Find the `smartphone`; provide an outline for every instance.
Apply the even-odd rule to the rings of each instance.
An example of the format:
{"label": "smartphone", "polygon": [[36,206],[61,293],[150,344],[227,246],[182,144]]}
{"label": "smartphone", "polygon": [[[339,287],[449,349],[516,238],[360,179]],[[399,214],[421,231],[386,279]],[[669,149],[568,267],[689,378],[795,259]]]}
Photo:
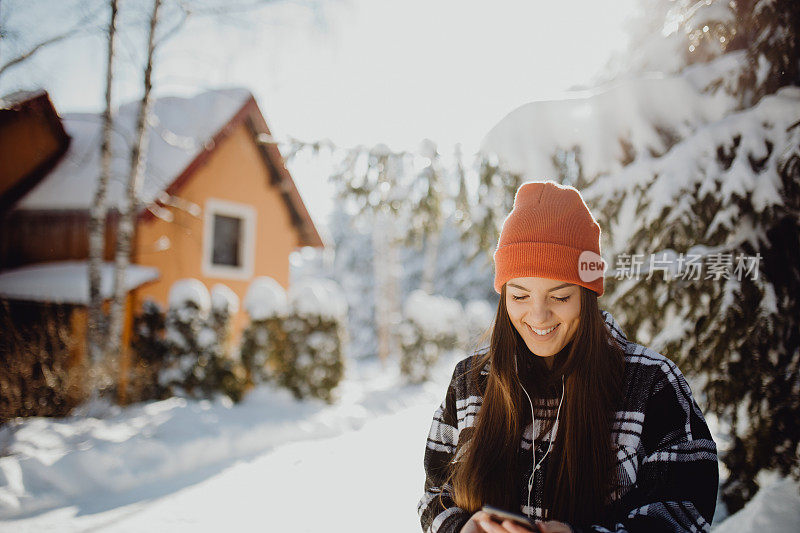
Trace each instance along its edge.
{"label": "smartphone", "polygon": [[491,516],[491,518],[498,522],[501,522],[506,519],[530,529],[534,532],[538,530],[533,521],[527,517],[523,515],[504,510],[488,505],[484,505],[481,510],[485,512]]}

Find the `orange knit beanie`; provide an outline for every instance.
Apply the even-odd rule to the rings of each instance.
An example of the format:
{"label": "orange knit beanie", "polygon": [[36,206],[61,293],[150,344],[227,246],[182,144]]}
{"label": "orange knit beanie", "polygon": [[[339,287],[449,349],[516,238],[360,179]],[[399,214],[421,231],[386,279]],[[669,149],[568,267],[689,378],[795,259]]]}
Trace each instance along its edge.
{"label": "orange knit beanie", "polygon": [[495,269],[494,287],[498,294],[506,282],[517,277],[541,277],[578,284],[592,290],[600,297],[603,293],[603,273],[605,265],[600,256],[600,228],[577,189],[550,181],[523,183],[516,193],[513,208],[505,220],[494,255]]}

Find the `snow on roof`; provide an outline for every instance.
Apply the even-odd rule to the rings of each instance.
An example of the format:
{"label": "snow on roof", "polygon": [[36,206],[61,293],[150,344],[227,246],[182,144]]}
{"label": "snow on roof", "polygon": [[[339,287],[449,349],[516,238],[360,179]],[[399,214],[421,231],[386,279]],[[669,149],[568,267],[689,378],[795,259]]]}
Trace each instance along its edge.
{"label": "snow on roof", "polygon": [[553,160],[558,151],[580,147],[580,161],[583,173],[588,177],[619,170],[624,156],[621,140],[629,142],[636,154],[663,153],[668,147],[663,132],[672,132],[676,138],[684,138],[703,124],[719,119],[733,108],[736,101],[722,90],[713,94],[701,92],[703,81],[696,73],[692,76],[650,77],[622,80],[601,89],[577,93],[567,99],[527,103],[511,112],[488,133],[482,144],[482,152],[497,155],[503,168],[529,179],[556,176],[558,172]]}
{"label": "snow on roof", "polygon": [[[88,266],[87,261],[64,261],[37,264],[22,267],[0,273],[0,297],[9,299],[67,304],[76,304],[87,305],[89,301]],[[129,265],[126,274],[126,291],[130,291],[146,283],[157,279],[160,275],[157,268],[138,265]],[[114,270],[113,263],[104,263],[101,268],[101,295],[105,298],[112,297]]]}
{"label": "snow on roof", "polygon": [[[141,201],[147,204],[153,202],[161,192],[170,185],[252,96],[247,89],[235,88],[204,92],[193,97],[163,97],[154,100],[147,135],[147,165],[140,195]],[[29,193],[17,205],[17,209],[88,209],[91,204],[100,172],[100,146],[102,134],[102,115],[90,113],[68,113],[63,116],[63,124],[72,141],[68,151],[56,167]],[[115,116],[112,146],[113,157],[112,170],[108,191],[108,205],[122,206],[129,169],[130,147],[133,143],[136,121],[139,105],[138,101],[121,105]]]}
{"label": "snow on roof", "polygon": [[46,94],[45,90],[39,89],[34,90],[19,90],[9,94],[0,97],[0,109],[10,109],[17,106],[22,103],[32,100]]}

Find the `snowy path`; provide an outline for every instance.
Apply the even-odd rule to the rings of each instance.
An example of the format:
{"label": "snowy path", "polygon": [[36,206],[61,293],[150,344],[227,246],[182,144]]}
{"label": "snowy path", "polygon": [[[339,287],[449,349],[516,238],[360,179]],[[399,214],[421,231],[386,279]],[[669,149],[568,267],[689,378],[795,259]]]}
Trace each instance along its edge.
{"label": "snowy path", "polygon": [[[416,508],[424,484],[423,453],[431,418],[445,391],[455,360],[440,363],[432,381],[419,386],[404,386],[396,373],[368,363],[355,369],[342,385],[340,402],[330,406],[314,401],[298,402],[287,393],[266,387],[255,390],[240,404],[176,399],[113,409],[99,418],[84,415],[63,419],[31,419],[18,426],[0,431],[0,447],[7,452],[0,459],[0,533],[43,531],[74,532],[206,531],[331,532],[362,532],[404,533],[420,531]],[[753,531],[795,533],[800,523],[800,482],[765,478],[761,492],[738,514],[717,524],[719,533],[743,533]]]}
{"label": "snowy path", "polygon": [[416,506],[423,484],[422,456],[433,407],[421,404],[366,422],[362,428],[334,437],[305,441],[277,448],[248,461],[242,461],[198,481],[185,477],[174,482],[173,486],[145,487],[122,494],[80,502],[28,518],[0,523],[0,531],[99,531],[122,532],[157,531],[280,531],[285,532],[356,531],[374,531],[377,524],[383,533],[419,531]]}

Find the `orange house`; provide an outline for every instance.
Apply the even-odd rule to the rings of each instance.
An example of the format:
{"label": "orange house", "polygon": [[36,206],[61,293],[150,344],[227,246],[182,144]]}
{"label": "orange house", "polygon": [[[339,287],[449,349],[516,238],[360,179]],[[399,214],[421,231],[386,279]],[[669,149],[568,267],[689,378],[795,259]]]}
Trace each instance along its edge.
{"label": "orange house", "polygon": [[[130,310],[139,310],[143,300],[150,298],[165,306],[170,286],[178,279],[190,277],[201,280],[210,290],[217,282],[229,286],[242,300],[250,282],[257,276],[271,276],[287,289],[289,281],[289,254],[302,246],[323,247],[323,243],[252,95],[242,88],[205,92],[190,98],[167,97],[154,100],[147,133],[145,173],[138,194],[140,206],[131,261],[138,273],[138,282],[130,280]],[[20,284],[2,280],[24,279],[26,269],[41,268],[40,264],[76,266],[87,260],[89,212],[100,171],[101,114],[76,113],[58,117],[44,91],[0,109],[0,297],[26,299],[25,292],[14,292]],[[112,150],[114,157],[108,193],[109,212],[105,259],[112,259],[119,208],[123,205],[125,183],[129,170],[129,152],[138,104],[121,105],[115,117]],[[235,337],[247,322],[242,309],[234,319]],[[57,289],[54,296],[39,295],[30,299],[59,301]],[[157,271],[157,280],[145,274]]]}

